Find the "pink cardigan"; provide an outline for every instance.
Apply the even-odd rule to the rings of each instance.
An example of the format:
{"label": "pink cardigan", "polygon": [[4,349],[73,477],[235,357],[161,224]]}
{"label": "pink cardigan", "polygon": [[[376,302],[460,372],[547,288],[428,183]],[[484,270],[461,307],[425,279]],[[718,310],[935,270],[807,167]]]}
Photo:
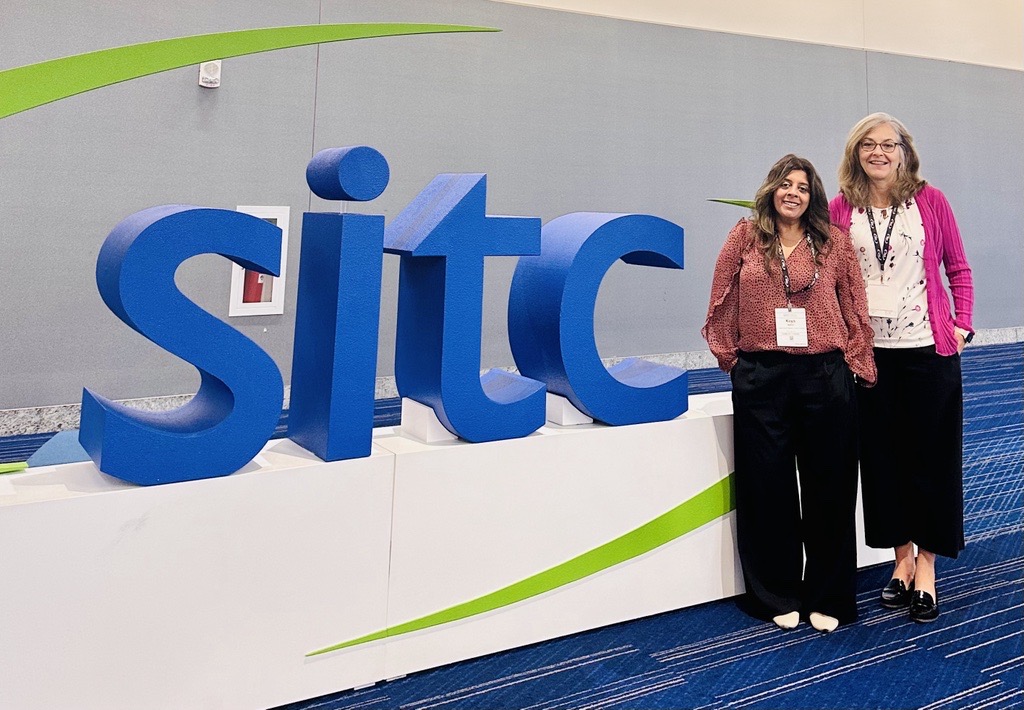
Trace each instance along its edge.
{"label": "pink cardigan", "polygon": [[[956,326],[972,333],[973,285],[971,270],[967,260],[959,230],[952,211],[944,195],[936,188],[926,185],[915,197],[922,219],[925,234],[924,263],[926,278],[926,296],[929,319],[937,353],[941,355],[953,355],[957,353]],[[853,207],[841,193],[830,202],[829,208],[831,221],[847,233],[850,228]],[[940,263],[944,265],[955,309],[955,318],[939,272]]]}

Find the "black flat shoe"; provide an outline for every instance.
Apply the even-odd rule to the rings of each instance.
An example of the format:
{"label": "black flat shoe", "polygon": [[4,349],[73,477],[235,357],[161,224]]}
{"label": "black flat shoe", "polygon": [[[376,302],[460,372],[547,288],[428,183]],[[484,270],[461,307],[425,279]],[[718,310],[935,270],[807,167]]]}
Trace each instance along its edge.
{"label": "black flat shoe", "polygon": [[934,621],[939,615],[939,609],[936,601],[929,593],[919,590],[913,593],[910,605],[910,616],[913,621],[917,622],[926,623]]}
{"label": "black flat shoe", "polygon": [[880,596],[881,605],[886,608],[895,609],[907,607],[911,602],[911,597],[915,586],[912,580],[909,589],[903,581],[897,578],[893,578],[889,582],[882,590]]}

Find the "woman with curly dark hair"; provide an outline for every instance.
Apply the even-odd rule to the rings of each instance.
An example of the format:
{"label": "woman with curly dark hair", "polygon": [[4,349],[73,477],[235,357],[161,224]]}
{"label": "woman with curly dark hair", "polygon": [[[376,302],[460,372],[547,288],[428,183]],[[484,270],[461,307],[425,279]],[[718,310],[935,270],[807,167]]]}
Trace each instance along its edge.
{"label": "woman with curly dark hair", "polygon": [[794,628],[802,616],[823,633],[856,619],[855,588],[856,559],[855,516],[857,478],[855,377],[866,386],[874,385],[875,375],[865,289],[849,239],[829,223],[828,205],[818,173],[808,160],[789,154],[774,164],[756,196],[753,217],[741,220],[730,233],[716,263],[707,320],[702,332],[722,369],[731,374],[733,386],[736,515],[738,546],[746,587],[742,607],[753,616],[771,620],[782,628]]}

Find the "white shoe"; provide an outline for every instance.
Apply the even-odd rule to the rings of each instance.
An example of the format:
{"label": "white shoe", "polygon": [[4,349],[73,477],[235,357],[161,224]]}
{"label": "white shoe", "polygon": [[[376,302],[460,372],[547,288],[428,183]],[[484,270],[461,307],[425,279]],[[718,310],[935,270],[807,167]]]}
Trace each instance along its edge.
{"label": "white shoe", "polygon": [[780,628],[787,630],[796,628],[799,622],[800,616],[798,611],[794,611],[789,613],[776,616],[771,620]]}
{"label": "white shoe", "polygon": [[824,633],[829,633],[833,631],[838,627],[839,623],[836,618],[817,612],[812,612],[809,616],[809,620],[812,626],[817,630]]}

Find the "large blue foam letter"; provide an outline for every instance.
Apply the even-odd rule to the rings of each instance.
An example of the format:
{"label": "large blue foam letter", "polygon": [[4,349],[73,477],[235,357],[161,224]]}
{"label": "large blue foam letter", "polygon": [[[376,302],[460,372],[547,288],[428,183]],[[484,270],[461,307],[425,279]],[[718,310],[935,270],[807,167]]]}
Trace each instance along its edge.
{"label": "large blue foam letter", "polygon": [[[380,301],[384,216],[328,213],[305,213],[303,224],[289,414],[289,437],[327,461],[369,456],[371,449]],[[379,152],[366,146],[320,150],[307,167],[307,181],[311,189],[323,199],[358,201],[372,200],[384,191],[390,176],[387,162]]]}
{"label": "large blue foam letter", "polygon": [[199,391],[186,406],[167,412],[147,412],[130,409],[87,390],[83,391],[80,442],[101,471],[130,482],[145,485],[202,479],[230,474],[247,464],[270,438],[279,419],[283,397],[282,377],[270,356],[242,334],[197,306],[180,292],[174,282],[175,271],[184,260],[203,253],[217,253],[249,269],[272,275],[279,274],[281,230],[259,218],[232,211],[176,205],[148,208],[125,219],[111,233],[101,248],[97,263],[97,281],[103,301],[124,322],[150,340],[197,367],[201,376]]}
{"label": "large blue foam letter", "polygon": [[[510,346],[520,374],[545,382],[549,391],[566,397],[577,408],[593,418],[615,426],[672,419],[688,410],[686,371],[630,357],[607,370],[600,359],[594,336],[594,312],[600,283],[608,269],[619,259],[631,264],[683,269],[683,229],[667,220],[647,215],[627,215],[596,213],[573,213],[553,220],[543,227],[541,255],[521,257],[513,276],[508,309]],[[637,319],[642,321],[644,306],[637,307]]]}
{"label": "large blue foam letter", "polygon": [[481,174],[443,174],[436,177],[385,230],[385,250],[401,255],[395,373],[399,394],[430,406],[447,430],[472,443],[527,436],[544,424],[545,416],[545,391],[542,383],[495,369],[480,377],[480,347],[484,256],[534,254],[540,252],[540,220],[536,218],[486,216],[486,176]]}

